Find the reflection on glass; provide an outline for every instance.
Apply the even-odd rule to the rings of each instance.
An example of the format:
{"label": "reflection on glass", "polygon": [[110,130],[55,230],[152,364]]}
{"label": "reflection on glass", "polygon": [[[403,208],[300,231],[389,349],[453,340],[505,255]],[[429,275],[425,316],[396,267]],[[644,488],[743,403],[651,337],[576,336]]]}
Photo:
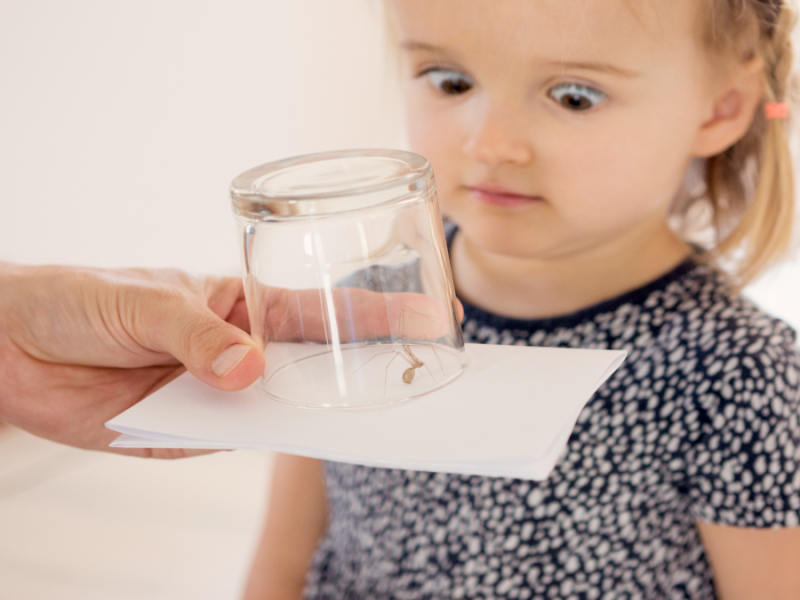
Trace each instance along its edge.
{"label": "reflection on glass", "polygon": [[365,150],[310,155],[267,164],[238,176],[231,185],[231,196],[241,235],[245,287],[253,337],[264,346],[267,365],[259,386],[268,397],[294,405],[323,408],[361,407],[395,402],[424,394],[453,380],[464,370],[463,340],[456,312],[454,291],[430,164],[421,156],[399,151]]}

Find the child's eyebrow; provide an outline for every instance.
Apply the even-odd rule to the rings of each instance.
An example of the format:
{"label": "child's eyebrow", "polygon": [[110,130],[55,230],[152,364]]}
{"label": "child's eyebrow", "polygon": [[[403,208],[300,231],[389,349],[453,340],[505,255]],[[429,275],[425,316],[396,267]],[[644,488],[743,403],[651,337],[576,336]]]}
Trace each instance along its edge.
{"label": "child's eyebrow", "polygon": [[[601,72],[622,77],[631,78],[641,77],[643,74],[633,70],[623,68],[609,63],[593,62],[571,61],[549,61],[543,64],[549,67],[556,67],[562,69],[570,69],[587,70]],[[400,46],[403,50],[410,51],[422,51],[442,55],[446,55],[449,53],[444,49],[428,43],[411,40],[401,42]]]}
{"label": "child's eyebrow", "polygon": [[551,67],[556,67],[564,69],[590,70],[628,78],[642,77],[642,73],[607,63],[587,62],[557,61],[550,61],[547,65]]}
{"label": "child's eyebrow", "polygon": [[410,40],[408,41],[403,41],[400,45],[402,49],[409,51],[422,51],[444,55],[448,53],[445,49],[423,42]]}

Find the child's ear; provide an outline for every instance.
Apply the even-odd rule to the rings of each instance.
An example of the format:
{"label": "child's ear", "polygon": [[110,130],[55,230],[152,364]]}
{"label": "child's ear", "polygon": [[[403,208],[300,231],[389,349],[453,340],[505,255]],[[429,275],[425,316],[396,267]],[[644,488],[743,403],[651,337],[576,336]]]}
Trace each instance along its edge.
{"label": "child's ear", "polygon": [[749,129],[755,114],[763,99],[764,85],[763,63],[760,58],[753,58],[740,66],[725,80],[714,100],[711,117],[700,126],[694,147],[695,157],[708,157],[721,153],[742,138]]}

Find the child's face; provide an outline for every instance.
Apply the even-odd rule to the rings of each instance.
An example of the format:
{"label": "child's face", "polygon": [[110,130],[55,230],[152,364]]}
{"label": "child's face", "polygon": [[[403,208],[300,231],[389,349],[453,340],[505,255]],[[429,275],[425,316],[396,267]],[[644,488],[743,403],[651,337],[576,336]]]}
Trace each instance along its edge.
{"label": "child's face", "polygon": [[696,0],[664,0],[642,3],[608,0],[393,0],[391,6],[408,75],[406,90],[411,148],[429,158],[434,168],[442,211],[458,223],[466,236],[488,251],[521,257],[558,258],[665,232],[666,213],[692,158],[698,130],[713,114],[713,71],[701,46]]}

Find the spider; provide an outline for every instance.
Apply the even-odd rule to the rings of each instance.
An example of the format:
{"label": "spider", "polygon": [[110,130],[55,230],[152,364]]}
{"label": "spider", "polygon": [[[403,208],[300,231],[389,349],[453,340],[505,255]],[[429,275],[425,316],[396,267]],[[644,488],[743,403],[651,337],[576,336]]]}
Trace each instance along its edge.
{"label": "spider", "polygon": [[[361,365],[355,372],[359,371],[375,358],[388,354],[395,354],[385,366],[384,391],[384,396],[386,395],[388,383],[388,370],[392,363],[399,357],[406,361],[410,365],[402,373],[401,380],[406,384],[411,384],[415,377],[417,370],[424,367],[436,382],[436,379],[431,370],[424,361],[423,361],[412,351],[411,346],[405,339],[404,332],[405,332],[404,321],[406,311],[410,311],[423,318],[435,322],[439,320],[423,314],[409,307],[404,307],[400,314],[401,350],[388,350],[374,355]],[[440,371],[444,371],[443,365],[434,345],[428,344],[433,352],[439,365]]]}

